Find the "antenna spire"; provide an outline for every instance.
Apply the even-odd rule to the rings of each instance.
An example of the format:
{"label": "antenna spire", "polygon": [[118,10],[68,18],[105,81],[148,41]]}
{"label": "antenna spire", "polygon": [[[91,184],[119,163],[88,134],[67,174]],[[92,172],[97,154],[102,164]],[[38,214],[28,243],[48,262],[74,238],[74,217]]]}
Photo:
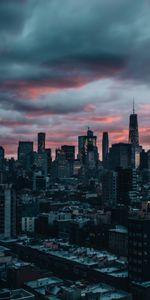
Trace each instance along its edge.
{"label": "antenna spire", "polygon": [[133,114],[135,114],[135,105],[134,96],[133,99]]}

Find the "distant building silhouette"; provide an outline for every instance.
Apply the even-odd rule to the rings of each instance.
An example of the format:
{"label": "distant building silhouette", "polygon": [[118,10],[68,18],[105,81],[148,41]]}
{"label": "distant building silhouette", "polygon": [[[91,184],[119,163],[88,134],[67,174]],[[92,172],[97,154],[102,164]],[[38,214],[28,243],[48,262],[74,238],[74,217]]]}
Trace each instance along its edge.
{"label": "distant building silhouette", "polygon": [[0,147],[0,171],[2,171],[4,166],[4,162],[5,152],[3,147],[1,145]]}
{"label": "distant building silhouette", "polygon": [[74,161],[75,159],[75,146],[69,145],[64,145],[62,146],[61,147],[62,152],[63,151],[65,155],[65,159],[70,161]]}
{"label": "distant building silhouette", "polygon": [[139,146],[139,140],[138,125],[138,118],[136,112],[135,114],[134,101],[133,103],[133,111],[131,115],[130,113],[129,126],[129,143],[136,148]]}
{"label": "distant building silhouette", "polygon": [[131,115],[130,113],[129,124],[129,144],[131,144],[132,148],[132,166],[136,168],[138,168],[140,164],[140,152],[142,151],[142,147],[139,144],[139,140],[138,123],[138,117],[136,113],[135,114],[134,102],[133,100],[133,111]]}
{"label": "distant building silhouette", "polygon": [[45,151],[45,142],[46,134],[44,132],[40,132],[39,134],[38,132],[38,153]]}
{"label": "distant building silhouette", "polygon": [[88,128],[87,135],[83,136],[79,136],[78,139],[78,157],[82,163],[87,165],[90,168],[94,168],[98,160],[98,155],[97,140],[97,136],[94,135],[92,131]]}
{"label": "distant building silhouette", "polygon": [[108,170],[103,174],[102,179],[102,201],[104,206],[110,206],[112,207],[116,205],[117,199],[117,173],[114,171]]}
{"label": "distant building silhouette", "polygon": [[128,168],[124,169],[122,168],[118,168],[117,173],[117,202],[120,204],[127,205],[132,205],[136,204],[138,200],[137,187],[137,175],[136,170],[132,168]]}
{"label": "distant building silhouette", "polygon": [[106,167],[107,163],[109,148],[109,141],[108,132],[103,132],[102,143],[102,156],[103,166]]}
{"label": "distant building silhouette", "polygon": [[109,168],[113,170],[117,170],[115,169],[119,167],[126,168],[131,167],[132,163],[132,146],[130,144],[124,143],[115,143],[117,144],[112,144],[112,147],[110,148],[109,155]]}
{"label": "distant building silhouette", "polygon": [[25,170],[30,169],[32,164],[33,148],[33,142],[29,141],[19,141],[18,152],[18,160],[20,164]]}
{"label": "distant building silhouette", "polygon": [[45,151],[45,152],[47,156],[47,171],[50,176],[51,173],[52,159],[52,153],[50,148],[46,148]]}

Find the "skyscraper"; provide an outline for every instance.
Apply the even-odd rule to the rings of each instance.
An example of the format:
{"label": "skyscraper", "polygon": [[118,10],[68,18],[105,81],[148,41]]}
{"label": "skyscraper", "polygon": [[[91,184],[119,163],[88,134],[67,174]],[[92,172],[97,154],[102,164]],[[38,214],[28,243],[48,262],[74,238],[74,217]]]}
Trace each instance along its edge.
{"label": "skyscraper", "polygon": [[38,153],[45,151],[45,140],[46,134],[44,132],[40,132],[39,134],[38,132]]}
{"label": "skyscraper", "polygon": [[24,169],[30,169],[32,163],[33,147],[33,142],[27,141],[19,141],[18,152],[18,160],[21,165]]}
{"label": "skyscraper", "polygon": [[124,168],[118,168],[117,171],[117,202],[124,205],[136,205],[138,202],[138,189],[137,178],[138,180],[136,169],[130,168],[122,169]]}
{"label": "skyscraper", "polygon": [[47,171],[50,176],[52,164],[52,153],[50,148],[46,148],[45,151],[45,152],[47,156]]}
{"label": "skyscraper", "polygon": [[96,164],[98,160],[98,155],[97,140],[97,136],[94,135],[92,131],[88,128],[87,135],[83,136],[79,136],[78,139],[78,156],[80,160],[83,164],[91,165],[91,166]]}
{"label": "skyscraper", "polygon": [[48,168],[48,157],[46,152],[44,150],[43,152],[39,152],[37,155],[37,166],[38,170],[40,170],[45,177],[47,176]]}
{"label": "skyscraper", "polygon": [[78,139],[78,156],[79,160],[83,163],[85,163],[86,151],[86,146],[85,148],[86,142],[86,136],[79,136]]}
{"label": "skyscraper", "polygon": [[115,169],[119,167],[126,168],[131,167],[132,161],[132,146],[130,144],[124,143],[115,143],[117,144],[112,144],[112,145],[109,151],[109,169],[115,170]]}
{"label": "skyscraper", "polygon": [[103,132],[102,145],[102,159],[104,168],[106,166],[107,158],[108,158],[109,144],[108,132]]}
{"label": "skyscraper", "polygon": [[138,118],[136,112],[135,114],[134,102],[133,100],[133,112],[130,116],[129,125],[129,144],[131,144],[132,150],[132,166],[136,168],[138,168],[140,164],[140,152],[142,151],[142,147],[139,145],[139,141],[138,124]]}
{"label": "skyscraper", "polygon": [[129,143],[132,145],[136,148],[138,148],[139,144],[139,140],[138,125],[138,120],[136,112],[135,114],[134,102],[133,100],[133,111],[131,115],[130,113],[129,126]]}
{"label": "skyscraper", "polygon": [[117,173],[115,171],[111,170],[106,170],[102,177],[102,201],[104,206],[110,206],[112,207],[116,205],[117,199]]}
{"label": "skyscraper", "polygon": [[0,171],[4,170],[3,169],[4,164],[4,160],[5,152],[3,147],[1,145],[0,148]]}
{"label": "skyscraper", "polygon": [[69,145],[63,145],[62,147],[61,145],[61,150],[64,152],[66,160],[73,161],[75,160],[75,146]]}

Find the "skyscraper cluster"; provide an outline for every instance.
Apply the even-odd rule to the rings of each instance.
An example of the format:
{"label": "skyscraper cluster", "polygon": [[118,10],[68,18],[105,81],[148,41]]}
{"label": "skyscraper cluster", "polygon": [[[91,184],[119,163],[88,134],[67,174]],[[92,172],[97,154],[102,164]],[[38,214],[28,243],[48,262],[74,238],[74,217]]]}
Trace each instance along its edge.
{"label": "skyscraper cluster", "polygon": [[[102,161],[99,157],[98,144],[98,138],[89,127],[86,133],[78,137],[78,151],[76,156],[75,146],[63,144],[55,150],[55,156],[52,160],[52,150],[46,147],[46,132],[37,133],[37,148],[35,149],[33,141],[19,141],[17,159],[5,159],[5,149],[0,146],[0,250],[1,254],[0,267],[0,281],[9,290],[3,290],[1,294],[11,300],[10,295],[14,295],[10,288],[30,287],[30,291],[41,299],[41,290],[43,299],[53,296],[58,299],[99,299],[107,296],[111,299],[117,298],[123,300],[146,300],[150,300],[149,281],[150,249],[149,245],[150,231],[150,150],[145,151],[139,143],[138,120],[134,108],[129,120],[129,138],[128,142],[115,143],[110,146],[109,133],[105,131],[102,134]],[[54,274],[61,277],[61,282],[57,283],[60,279],[49,278],[47,274]],[[8,245],[13,253],[13,258],[10,262]],[[93,286],[95,280],[101,284],[100,288]],[[62,282],[65,276],[69,281]],[[34,284],[28,281],[35,278]],[[80,292],[87,287],[86,292]],[[109,287],[103,286],[110,283]],[[40,287],[36,288],[40,281]],[[49,282],[53,282],[51,288]],[[86,297],[80,297],[83,293]]]}
{"label": "skyscraper cluster", "polygon": [[86,134],[78,137],[78,148],[77,159],[75,156],[75,146],[71,145],[63,145],[59,148],[55,150],[55,159],[52,160],[51,148],[46,148],[46,133],[40,131],[37,136],[37,151],[35,151],[33,141],[19,141],[18,150],[18,155],[17,160],[11,159],[5,159],[5,151],[1,145],[0,150],[0,182],[3,186],[2,191],[6,183],[10,186],[16,186],[17,189],[28,188],[34,191],[48,190],[52,184],[71,178],[79,181],[84,186],[93,185],[94,190],[98,185],[102,196],[101,202],[104,207],[114,206],[118,203],[122,205],[133,205],[137,207],[141,201],[139,187],[138,183],[141,181],[144,184],[150,181],[150,150],[146,152],[139,144],[138,123],[137,115],[133,105],[133,111],[129,119],[129,139],[128,143],[118,143],[112,144],[109,148],[109,136],[108,132],[103,132],[102,137],[102,162],[99,157],[97,137],[89,127]]}

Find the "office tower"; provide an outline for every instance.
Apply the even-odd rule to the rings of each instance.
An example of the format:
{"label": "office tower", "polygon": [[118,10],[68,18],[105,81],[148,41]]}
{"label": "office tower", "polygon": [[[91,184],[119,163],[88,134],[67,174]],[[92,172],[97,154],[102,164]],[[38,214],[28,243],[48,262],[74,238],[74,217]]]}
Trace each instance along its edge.
{"label": "office tower", "polygon": [[16,235],[16,197],[15,192],[12,185],[5,184],[1,184],[3,185],[0,185],[0,234],[2,237],[9,238]]}
{"label": "office tower", "polygon": [[74,169],[75,153],[75,146],[69,145],[64,145],[62,146],[61,147],[61,151],[64,153],[65,159],[69,164],[70,171],[69,172],[69,177],[71,177],[73,175]]}
{"label": "office tower", "polygon": [[138,191],[137,174],[136,169],[130,168],[125,169],[121,168],[118,168],[117,171],[117,201],[119,204],[128,205],[133,204],[131,205],[136,205],[138,201]]}
{"label": "office tower", "polygon": [[137,114],[135,112],[134,105],[134,101],[133,103],[133,111],[131,115],[130,113],[129,126],[129,143],[135,147],[136,149],[139,145],[139,140],[138,125],[138,121]]}
{"label": "office tower", "polygon": [[51,173],[52,159],[51,150],[52,149],[48,148],[44,150],[46,151],[45,152],[47,156],[47,170],[49,176]]}
{"label": "office tower", "polygon": [[109,170],[104,173],[102,177],[102,202],[104,206],[113,207],[116,205],[117,199],[117,173],[114,171]]}
{"label": "office tower", "polygon": [[129,123],[129,144],[131,144],[132,148],[132,166],[136,168],[138,168],[140,164],[140,152],[142,151],[142,147],[139,145],[139,141],[138,124],[138,118],[136,112],[135,114],[134,103],[133,101],[133,112],[130,116]]}
{"label": "office tower", "polygon": [[4,155],[5,157],[4,149],[1,145],[0,147],[0,171],[2,171],[4,166]]}
{"label": "office tower", "polygon": [[87,135],[87,151],[92,151],[94,146],[95,147],[96,147],[97,139],[96,135],[95,137],[93,131],[88,128]]}
{"label": "office tower", "polygon": [[87,135],[83,136],[79,136],[78,139],[78,157],[80,161],[84,164],[86,164],[90,169],[94,168],[98,161],[99,156],[98,155],[97,141],[97,137],[93,134],[93,130],[92,132],[88,127]]}
{"label": "office tower", "polygon": [[[99,157],[98,153],[97,142],[97,136],[94,136],[93,131],[92,131],[88,128],[87,134],[87,138],[86,153],[86,164],[89,170],[91,170],[95,168],[98,162]],[[90,173],[89,174],[90,176]]]}
{"label": "office tower", "polygon": [[62,147],[61,145],[61,149],[64,153],[65,157],[66,160],[70,161],[74,161],[75,159],[75,146],[69,145],[63,145]]}
{"label": "office tower", "polygon": [[50,148],[46,148],[45,151],[47,155],[48,162],[51,163],[52,161],[52,152]]}
{"label": "office tower", "polygon": [[102,156],[103,166],[106,167],[107,163],[108,155],[109,147],[109,143],[108,132],[103,132],[102,143]]}
{"label": "office tower", "polygon": [[34,155],[34,166],[36,171],[41,171],[43,177],[44,176],[46,177],[48,173],[48,156],[46,152],[46,151],[42,152],[38,152],[40,153],[35,152]]}
{"label": "office tower", "polygon": [[38,132],[38,153],[46,151],[45,150],[45,140],[46,134],[44,132],[40,132],[39,134]]}
{"label": "office tower", "polygon": [[18,160],[20,164],[25,170],[29,170],[32,166],[33,146],[33,142],[27,141],[19,141],[18,154]]}
{"label": "office tower", "polygon": [[140,216],[129,218],[128,225],[128,246],[129,278],[130,282],[133,281],[141,282],[150,280],[150,218],[149,213],[144,213]]}
{"label": "office tower", "polygon": [[86,143],[86,136],[79,136],[78,139],[78,156],[79,160],[83,163],[85,163],[86,151],[86,145],[85,147]]}
{"label": "office tower", "polygon": [[65,154],[63,150],[58,148],[57,150],[56,148],[55,161],[53,161],[52,165],[52,169],[53,177],[56,179],[60,179],[67,178],[71,177],[73,170],[71,170],[70,165],[70,161],[68,160],[66,160]]}
{"label": "office tower", "polygon": [[130,144],[124,143],[115,143],[117,144],[112,144],[112,147],[110,148],[109,155],[109,168],[113,170],[117,170],[115,169],[119,167],[126,168],[131,167],[132,163],[132,146]]}

